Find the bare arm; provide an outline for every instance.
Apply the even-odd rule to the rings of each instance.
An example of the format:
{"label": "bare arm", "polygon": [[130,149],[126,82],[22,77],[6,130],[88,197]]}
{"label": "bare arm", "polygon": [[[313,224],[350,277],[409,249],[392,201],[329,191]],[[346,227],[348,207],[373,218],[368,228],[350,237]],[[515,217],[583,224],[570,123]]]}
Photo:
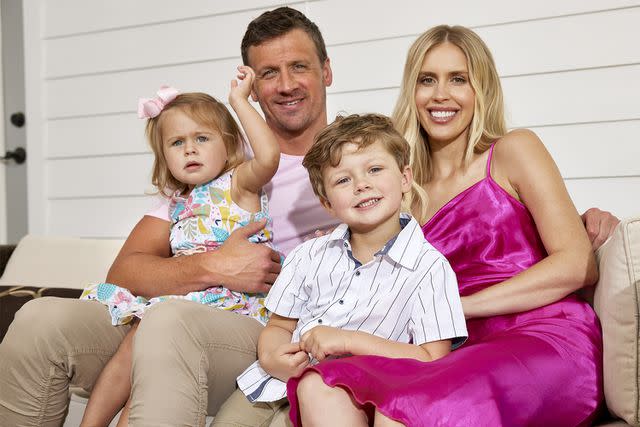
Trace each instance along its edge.
{"label": "bare arm", "polygon": [[267,325],[260,334],[258,345],[258,355],[260,363],[263,369],[274,377],[286,382],[290,377],[299,375],[302,371],[309,363],[308,354],[300,349],[300,343],[291,343],[292,335],[297,323],[297,319],[283,317],[273,313]]}
{"label": "bare arm", "polygon": [[264,120],[248,101],[255,75],[252,69],[247,66],[238,66],[238,78],[244,81],[240,84],[234,79],[231,83],[231,89],[229,97],[229,102],[240,120],[254,154],[253,159],[243,163],[236,170],[237,183],[240,191],[258,194],[263,186],[269,182],[278,169],[280,157],[280,149],[273,133]]}
{"label": "bare arm", "polygon": [[558,169],[544,146],[534,133],[526,130],[512,131],[498,143],[494,151],[494,168],[501,171],[496,175],[505,177],[507,182],[500,182],[508,190],[515,191],[532,215],[548,256],[530,268],[507,280],[476,293],[462,298],[466,318],[482,317],[520,312],[539,307],[555,302],[581,287],[594,284],[598,275],[591,244],[577,212],[570,198]]}
{"label": "bare arm", "polygon": [[169,243],[169,222],[150,216],[144,216],[133,229],[108,272],[107,281],[130,289],[134,294],[149,297],[171,294],[184,294],[192,291],[201,290],[214,285],[223,284],[233,290],[251,292],[267,292],[280,270],[280,255],[263,245],[250,243],[247,238],[264,227],[264,221],[253,223],[233,232],[220,249],[211,252],[172,258]]}
{"label": "bare arm", "polygon": [[442,357],[450,352],[451,340],[444,340],[426,343],[419,346],[413,344],[403,343],[388,340],[365,332],[344,330],[325,326],[316,326],[301,337],[301,348],[310,353],[318,360],[322,360],[331,355],[375,355],[393,358],[410,358],[423,361],[431,361]]}

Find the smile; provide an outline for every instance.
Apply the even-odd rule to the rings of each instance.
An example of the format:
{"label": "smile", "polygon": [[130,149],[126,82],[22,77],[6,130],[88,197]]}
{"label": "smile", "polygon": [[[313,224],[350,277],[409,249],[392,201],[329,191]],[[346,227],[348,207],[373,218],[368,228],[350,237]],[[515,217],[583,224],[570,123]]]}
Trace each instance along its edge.
{"label": "smile", "polygon": [[372,199],[367,199],[359,203],[354,207],[358,208],[367,208],[376,204],[382,199],[380,198],[370,198]]}

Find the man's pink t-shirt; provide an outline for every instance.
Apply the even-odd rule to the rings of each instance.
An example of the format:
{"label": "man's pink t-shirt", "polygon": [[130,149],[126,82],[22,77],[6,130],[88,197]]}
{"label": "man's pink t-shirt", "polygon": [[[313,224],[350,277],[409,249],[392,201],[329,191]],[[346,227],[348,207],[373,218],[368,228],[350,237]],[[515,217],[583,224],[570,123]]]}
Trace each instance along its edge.
{"label": "man's pink t-shirt", "polygon": [[[274,243],[279,251],[286,255],[302,241],[304,237],[313,233],[317,230],[323,230],[337,225],[338,221],[329,215],[320,204],[312,189],[307,172],[302,165],[303,156],[294,156],[281,154],[279,168],[269,184],[264,187],[269,199],[269,212],[273,221]],[[168,200],[164,198],[146,214],[169,221]]]}

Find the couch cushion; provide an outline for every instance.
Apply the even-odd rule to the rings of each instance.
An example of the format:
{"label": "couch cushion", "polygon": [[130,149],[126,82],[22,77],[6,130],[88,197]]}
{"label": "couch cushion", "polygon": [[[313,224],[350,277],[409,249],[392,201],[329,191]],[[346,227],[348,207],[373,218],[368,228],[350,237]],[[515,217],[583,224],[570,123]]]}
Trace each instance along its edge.
{"label": "couch cushion", "polygon": [[639,395],[639,299],[640,277],[640,218],[632,218],[621,222],[608,242],[597,251],[600,270],[600,278],[595,290],[594,307],[599,316],[603,329],[604,361],[604,387],[606,402],[611,413],[623,419],[631,425],[640,426],[639,415],[640,400]]}
{"label": "couch cushion", "polygon": [[70,288],[83,289],[87,284],[104,281],[109,268],[123,244],[123,240],[109,240],[27,235],[19,243],[11,256],[0,281],[0,286],[24,286]]}

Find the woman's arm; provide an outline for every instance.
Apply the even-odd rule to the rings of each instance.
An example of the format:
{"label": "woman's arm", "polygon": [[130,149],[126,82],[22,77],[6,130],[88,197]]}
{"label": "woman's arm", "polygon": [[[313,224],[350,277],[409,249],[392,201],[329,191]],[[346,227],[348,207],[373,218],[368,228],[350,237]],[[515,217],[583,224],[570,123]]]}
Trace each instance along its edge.
{"label": "woman's arm", "polygon": [[555,302],[581,287],[594,284],[599,276],[590,242],[580,218],[569,196],[558,168],[540,140],[533,132],[526,130],[516,130],[503,137],[496,145],[494,151],[492,174],[498,183],[524,203],[532,215],[548,256],[536,264],[512,278],[466,297],[462,298],[466,318],[482,317],[526,311]]}
{"label": "woman's arm", "polygon": [[451,348],[451,340],[443,340],[426,343],[419,346],[411,344],[392,341],[361,331],[353,331],[324,326],[316,326],[301,337],[301,348],[305,351],[310,353],[318,360],[323,360],[330,355],[375,355],[392,358],[410,358],[422,361],[431,361],[442,357],[449,353]]}
{"label": "woman's arm", "polygon": [[299,375],[302,371],[309,363],[309,358],[306,352],[302,351],[299,343],[291,343],[292,335],[297,323],[297,319],[288,318],[272,313],[268,323],[259,336],[258,347],[258,357],[262,368],[272,376],[286,382],[290,377]]}
{"label": "woman's arm", "polygon": [[242,198],[244,192],[258,194],[263,186],[269,182],[278,169],[280,157],[280,149],[273,133],[264,120],[248,101],[255,75],[252,69],[247,66],[238,66],[238,78],[244,81],[240,84],[235,80],[232,81],[229,102],[240,120],[254,155],[253,159],[245,162],[238,167],[235,174],[238,191],[233,194]]}
{"label": "woman's arm", "polygon": [[216,251],[180,257],[171,257],[169,242],[169,222],[150,216],[144,216],[131,232],[108,272],[106,281],[128,288],[133,294],[149,297],[172,294],[185,294],[191,291],[201,290],[216,284],[224,283],[229,289],[248,292],[267,292],[280,270],[280,255],[263,245],[250,243],[247,238],[264,227],[264,221],[253,223],[233,232],[221,248]]}

